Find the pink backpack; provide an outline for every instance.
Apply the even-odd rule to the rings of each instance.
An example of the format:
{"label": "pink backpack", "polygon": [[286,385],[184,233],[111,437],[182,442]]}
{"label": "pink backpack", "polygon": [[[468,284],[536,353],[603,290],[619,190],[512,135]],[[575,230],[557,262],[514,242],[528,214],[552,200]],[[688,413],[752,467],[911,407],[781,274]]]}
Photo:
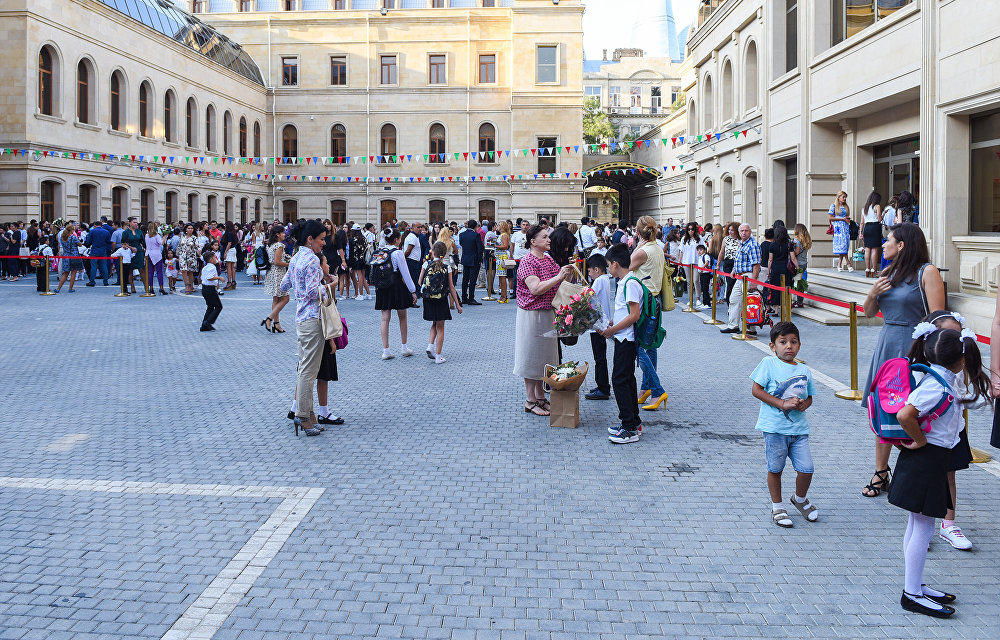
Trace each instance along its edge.
{"label": "pink backpack", "polygon": [[[898,444],[913,441],[898,422],[897,414],[906,404],[909,396],[918,385],[932,377],[938,381],[944,389],[949,389],[949,385],[941,376],[926,365],[911,363],[905,358],[893,358],[882,364],[875,375],[870,388],[867,403],[871,430],[879,437],[881,443]],[[954,396],[946,390],[932,411],[927,415],[920,419],[922,430],[926,433],[930,431],[932,422],[945,413],[954,401]],[[920,372],[925,374],[919,383],[915,383],[913,372]]]}

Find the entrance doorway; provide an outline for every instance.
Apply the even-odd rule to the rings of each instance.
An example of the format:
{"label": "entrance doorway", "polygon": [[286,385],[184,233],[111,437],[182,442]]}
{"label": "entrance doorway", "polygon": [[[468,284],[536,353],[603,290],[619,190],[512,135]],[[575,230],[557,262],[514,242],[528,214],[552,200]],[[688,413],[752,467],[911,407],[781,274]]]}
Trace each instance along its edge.
{"label": "entrance doorway", "polygon": [[919,201],[919,138],[913,138],[907,140],[875,146],[873,150],[874,162],[874,188],[883,196],[883,203],[905,190],[910,191]]}
{"label": "entrance doorway", "polygon": [[297,201],[293,200],[284,200],[282,203],[282,210],[283,222],[286,224],[295,222],[297,219]]}
{"label": "entrance doorway", "polygon": [[393,200],[382,200],[380,203],[380,226],[384,227],[388,223],[393,223],[396,219],[396,202]]}

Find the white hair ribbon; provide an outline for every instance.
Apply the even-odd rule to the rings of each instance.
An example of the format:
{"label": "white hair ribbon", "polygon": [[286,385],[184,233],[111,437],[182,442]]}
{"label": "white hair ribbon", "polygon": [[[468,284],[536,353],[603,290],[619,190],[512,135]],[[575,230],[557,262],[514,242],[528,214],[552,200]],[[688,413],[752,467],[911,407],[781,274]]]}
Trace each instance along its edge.
{"label": "white hair ribbon", "polygon": [[966,320],[960,313],[956,312],[950,312],[945,316],[941,316],[942,318],[949,316],[959,323],[962,328],[966,329],[967,325]]}
{"label": "white hair ribbon", "polygon": [[977,341],[977,334],[973,331],[967,328],[963,328],[961,332],[961,336],[963,343],[963,355],[965,352],[966,346],[965,339],[972,339],[974,342]]}
{"label": "white hair ribbon", "polygon": [[915,327],[912,334],[912,339],[917,339],[922,338],[936,331],[937,329],[934,324],[927,322],[920,322]]}

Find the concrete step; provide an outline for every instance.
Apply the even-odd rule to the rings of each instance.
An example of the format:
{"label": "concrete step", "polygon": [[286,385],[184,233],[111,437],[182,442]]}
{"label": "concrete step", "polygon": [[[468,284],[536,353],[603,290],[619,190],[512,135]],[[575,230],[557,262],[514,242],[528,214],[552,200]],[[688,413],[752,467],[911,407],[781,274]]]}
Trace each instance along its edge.
{"label": "concrete step", "polygon": [[[855,302],[862,304],[872,284],[872,280],[864,277],[864,272],[840,272],[830,268],[810,268],[808,274],[809,294],[845,303]],[[849,325],[849,310],[835,304],[810,300],[806,299],[806,308],[794,310],[800,315],[824,324],[837,325]],[[878,318],[869,318],[859,315],[859,326],[882,325],[882,320]]]}
{"label": "concrete step", "polygon": [[793,316],[799,316],[818,323],[831,326],[845,326],[849,325],[849,317],[826,309],[810,306],[792,309]]}

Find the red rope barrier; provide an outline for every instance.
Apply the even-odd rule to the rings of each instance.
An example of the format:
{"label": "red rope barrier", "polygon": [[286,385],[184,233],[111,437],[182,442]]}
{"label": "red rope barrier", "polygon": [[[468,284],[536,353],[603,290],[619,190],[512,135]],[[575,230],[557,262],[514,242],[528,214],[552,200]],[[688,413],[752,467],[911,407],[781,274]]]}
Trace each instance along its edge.
{"label": "red rope barrier", "polygon": [[80,256],[46,256],[42,254],[33,254],[25,256],[10,256],[0,255],[0,259],[23,259],[27,260],[32,259],[38,260],[43,258],[52,260],[69,259],[94,260],[117,260],[119,257],[102,257]]}

